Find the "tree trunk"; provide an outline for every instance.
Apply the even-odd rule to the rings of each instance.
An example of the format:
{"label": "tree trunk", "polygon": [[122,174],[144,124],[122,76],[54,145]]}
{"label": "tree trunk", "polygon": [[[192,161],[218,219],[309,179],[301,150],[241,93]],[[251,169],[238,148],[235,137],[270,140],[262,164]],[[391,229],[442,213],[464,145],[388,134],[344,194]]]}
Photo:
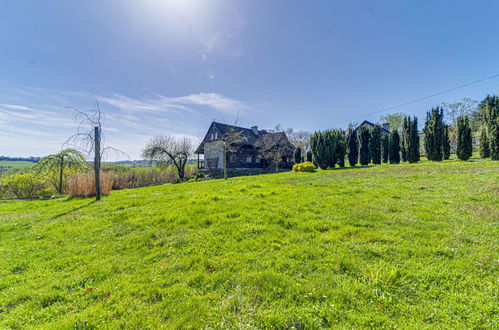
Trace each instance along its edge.
{"label": "tree trunk", "polygon": [[95,154],[94,165],[95,179],[96,199],[98,202],[101,198],[100,172],[101,155],[100,152],[100,131],[99,127],[95,127],[94,129],[95,147]]}
{"label": "tree trunk", "polygon": [[58,191],[60,195],[61,194],[63,193],[63,171],[64,161],[64,157],[61,157],[60,161],[60,165],[59,182],[59,187]]}
{"label": "tree trunk", "polygon": [[278,173],[279,169],[279,163],[280,162],[276,161],[276,173]]}

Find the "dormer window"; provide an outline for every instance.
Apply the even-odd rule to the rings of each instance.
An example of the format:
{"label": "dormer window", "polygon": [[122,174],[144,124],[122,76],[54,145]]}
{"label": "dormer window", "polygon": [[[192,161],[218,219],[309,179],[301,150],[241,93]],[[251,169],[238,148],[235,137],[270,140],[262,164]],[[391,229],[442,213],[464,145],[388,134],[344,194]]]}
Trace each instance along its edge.
{"label": "dormer window", "polygon": [[211,140],[214,140],[218,138],[217,132],[212,132],[211,135]]}

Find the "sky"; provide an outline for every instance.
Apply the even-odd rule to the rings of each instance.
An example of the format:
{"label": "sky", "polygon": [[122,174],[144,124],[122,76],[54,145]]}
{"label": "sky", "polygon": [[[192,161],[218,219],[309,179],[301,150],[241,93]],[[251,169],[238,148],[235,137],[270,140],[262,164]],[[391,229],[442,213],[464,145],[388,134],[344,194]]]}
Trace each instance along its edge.
{"label": "sky", "polygon": [[270,128],[277,125],[310,131],[331,128],[345,128],[350,121],[378,120],[380,115],[397,111],[419,116],[422,123],[426,111],[444,102],[454,102],[466,97],[479,100],[490,94],[499,93],[499,76],[463,88],[381,113],[385,109],[499,73],[499,1],[409,0],[296,1],[282,0],[95,0],[77,1],[57,0],[4,1],[0,5],[0,156],[42,156],[59,151],[63,142],[77,130],[73,109],[92,110],[97,102],[105,115],[103,132],[106,144],[124,151],[133,159],[140,159],[141,150],[151,136],[171,134],[176,137],[188,137],[198,144],[213,120],[248,127]]}

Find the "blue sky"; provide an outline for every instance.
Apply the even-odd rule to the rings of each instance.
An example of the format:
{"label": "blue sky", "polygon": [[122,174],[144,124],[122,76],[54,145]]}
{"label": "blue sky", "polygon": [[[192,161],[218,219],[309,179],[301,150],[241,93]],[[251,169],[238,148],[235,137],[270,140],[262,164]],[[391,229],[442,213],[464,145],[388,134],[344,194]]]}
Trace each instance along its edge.
{"label": "blue sky", "polygon": [[[366,114],[476,80],[499,72],[499,20],[499,0],[445,1],[361,0],[357,1],[171,0],[92,0],[80,1],[2,1],[0,14],[0,154],[14,156],[44,155],[58,151],[65,140],[77,128],[69,106],[90,110],[97,99],[106,115],[105,127],[106,143],[124,150],[134,159],[140,157],[140,150],[150,136],[164,134],[201,139],[212,119],[232,124],[239,112],[239,124],[245,126],[273,127],[277,124],[305,130],[345,127],[350,120],[377,120],[380,115]],[[478,84],[394,110],[422,116],[433,106],[466,98],[482,99],[487,94],[499,92],[499,76]]]}

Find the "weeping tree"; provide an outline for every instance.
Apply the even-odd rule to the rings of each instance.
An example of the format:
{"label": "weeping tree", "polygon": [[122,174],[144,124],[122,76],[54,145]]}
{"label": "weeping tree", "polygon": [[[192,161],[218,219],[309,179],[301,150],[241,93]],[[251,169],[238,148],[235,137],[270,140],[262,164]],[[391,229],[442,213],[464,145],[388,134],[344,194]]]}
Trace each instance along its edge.
{"label": "weeping tree", "polygon": [[389,160],[390,164],[396,164],[400,163],[400,137],[398,131],[393,130],[390,134],[389,141],[390,149],[389,156]]}
{"label": "weeping tree", "polygon": [[68,174],[83,170],[86,166],[86,160],[84,155],[80,152],[74,149],[65,149],[58,153],[47,156],[43,158],[35,165],[34,170],[39,173],[44,173],[50,175],[54,178],[53,183],[55,188],[59,194],[63,194],[64,190],[64,183]]}
{"label": "weeping tree", "polygon": [[360,143],[359,154],[359,161],[361,165],[368,165],[370,161],[369,143],[370,139],[370,133],[368,129],[363,126],[358,129],[358,138]]}
{"label": "weeping tree", "polygon": [[382,161],[383,163],[387,163],[389,158],[389,135],[385,133],[386,134],[382,134],[381,142],[382,150]]}
{"label": "weeping tree", "polygon": [[357,164],[358,160],[359,150],[358,151],[359,145],[358,140],[357,133],[353,128],[349,128],[347,135],[347,144],[349,165],[353,167]]}
{"label": "weeping tree", "polygon": [[456,152],[457,156],[460,160],[468,160],[472,155],[472,133],[470,124],[468,116],[461,116],[457,118],[457,148]]}
{"label": "weeping tree", "polygon": [[185,168],[189,157],[193,154],[194,148],[192,142],[187,138],[174,139],[174,137],[166,135],[168,136],[158,136],[151,138],[142,151],[142,156],[149,161],[154,161],[161,167],[165,167],[173,165],[176,168],[178,176],[181,181],[185,176]]}
{"label": "weeping tree", "polygon": [[381,164],[381,136],[382,132],[381,130],[381,126],[377,125],[375,125],[371,131],[371,135],[369,147],[370,151],[370,156],[372,160],[373,164]]}

